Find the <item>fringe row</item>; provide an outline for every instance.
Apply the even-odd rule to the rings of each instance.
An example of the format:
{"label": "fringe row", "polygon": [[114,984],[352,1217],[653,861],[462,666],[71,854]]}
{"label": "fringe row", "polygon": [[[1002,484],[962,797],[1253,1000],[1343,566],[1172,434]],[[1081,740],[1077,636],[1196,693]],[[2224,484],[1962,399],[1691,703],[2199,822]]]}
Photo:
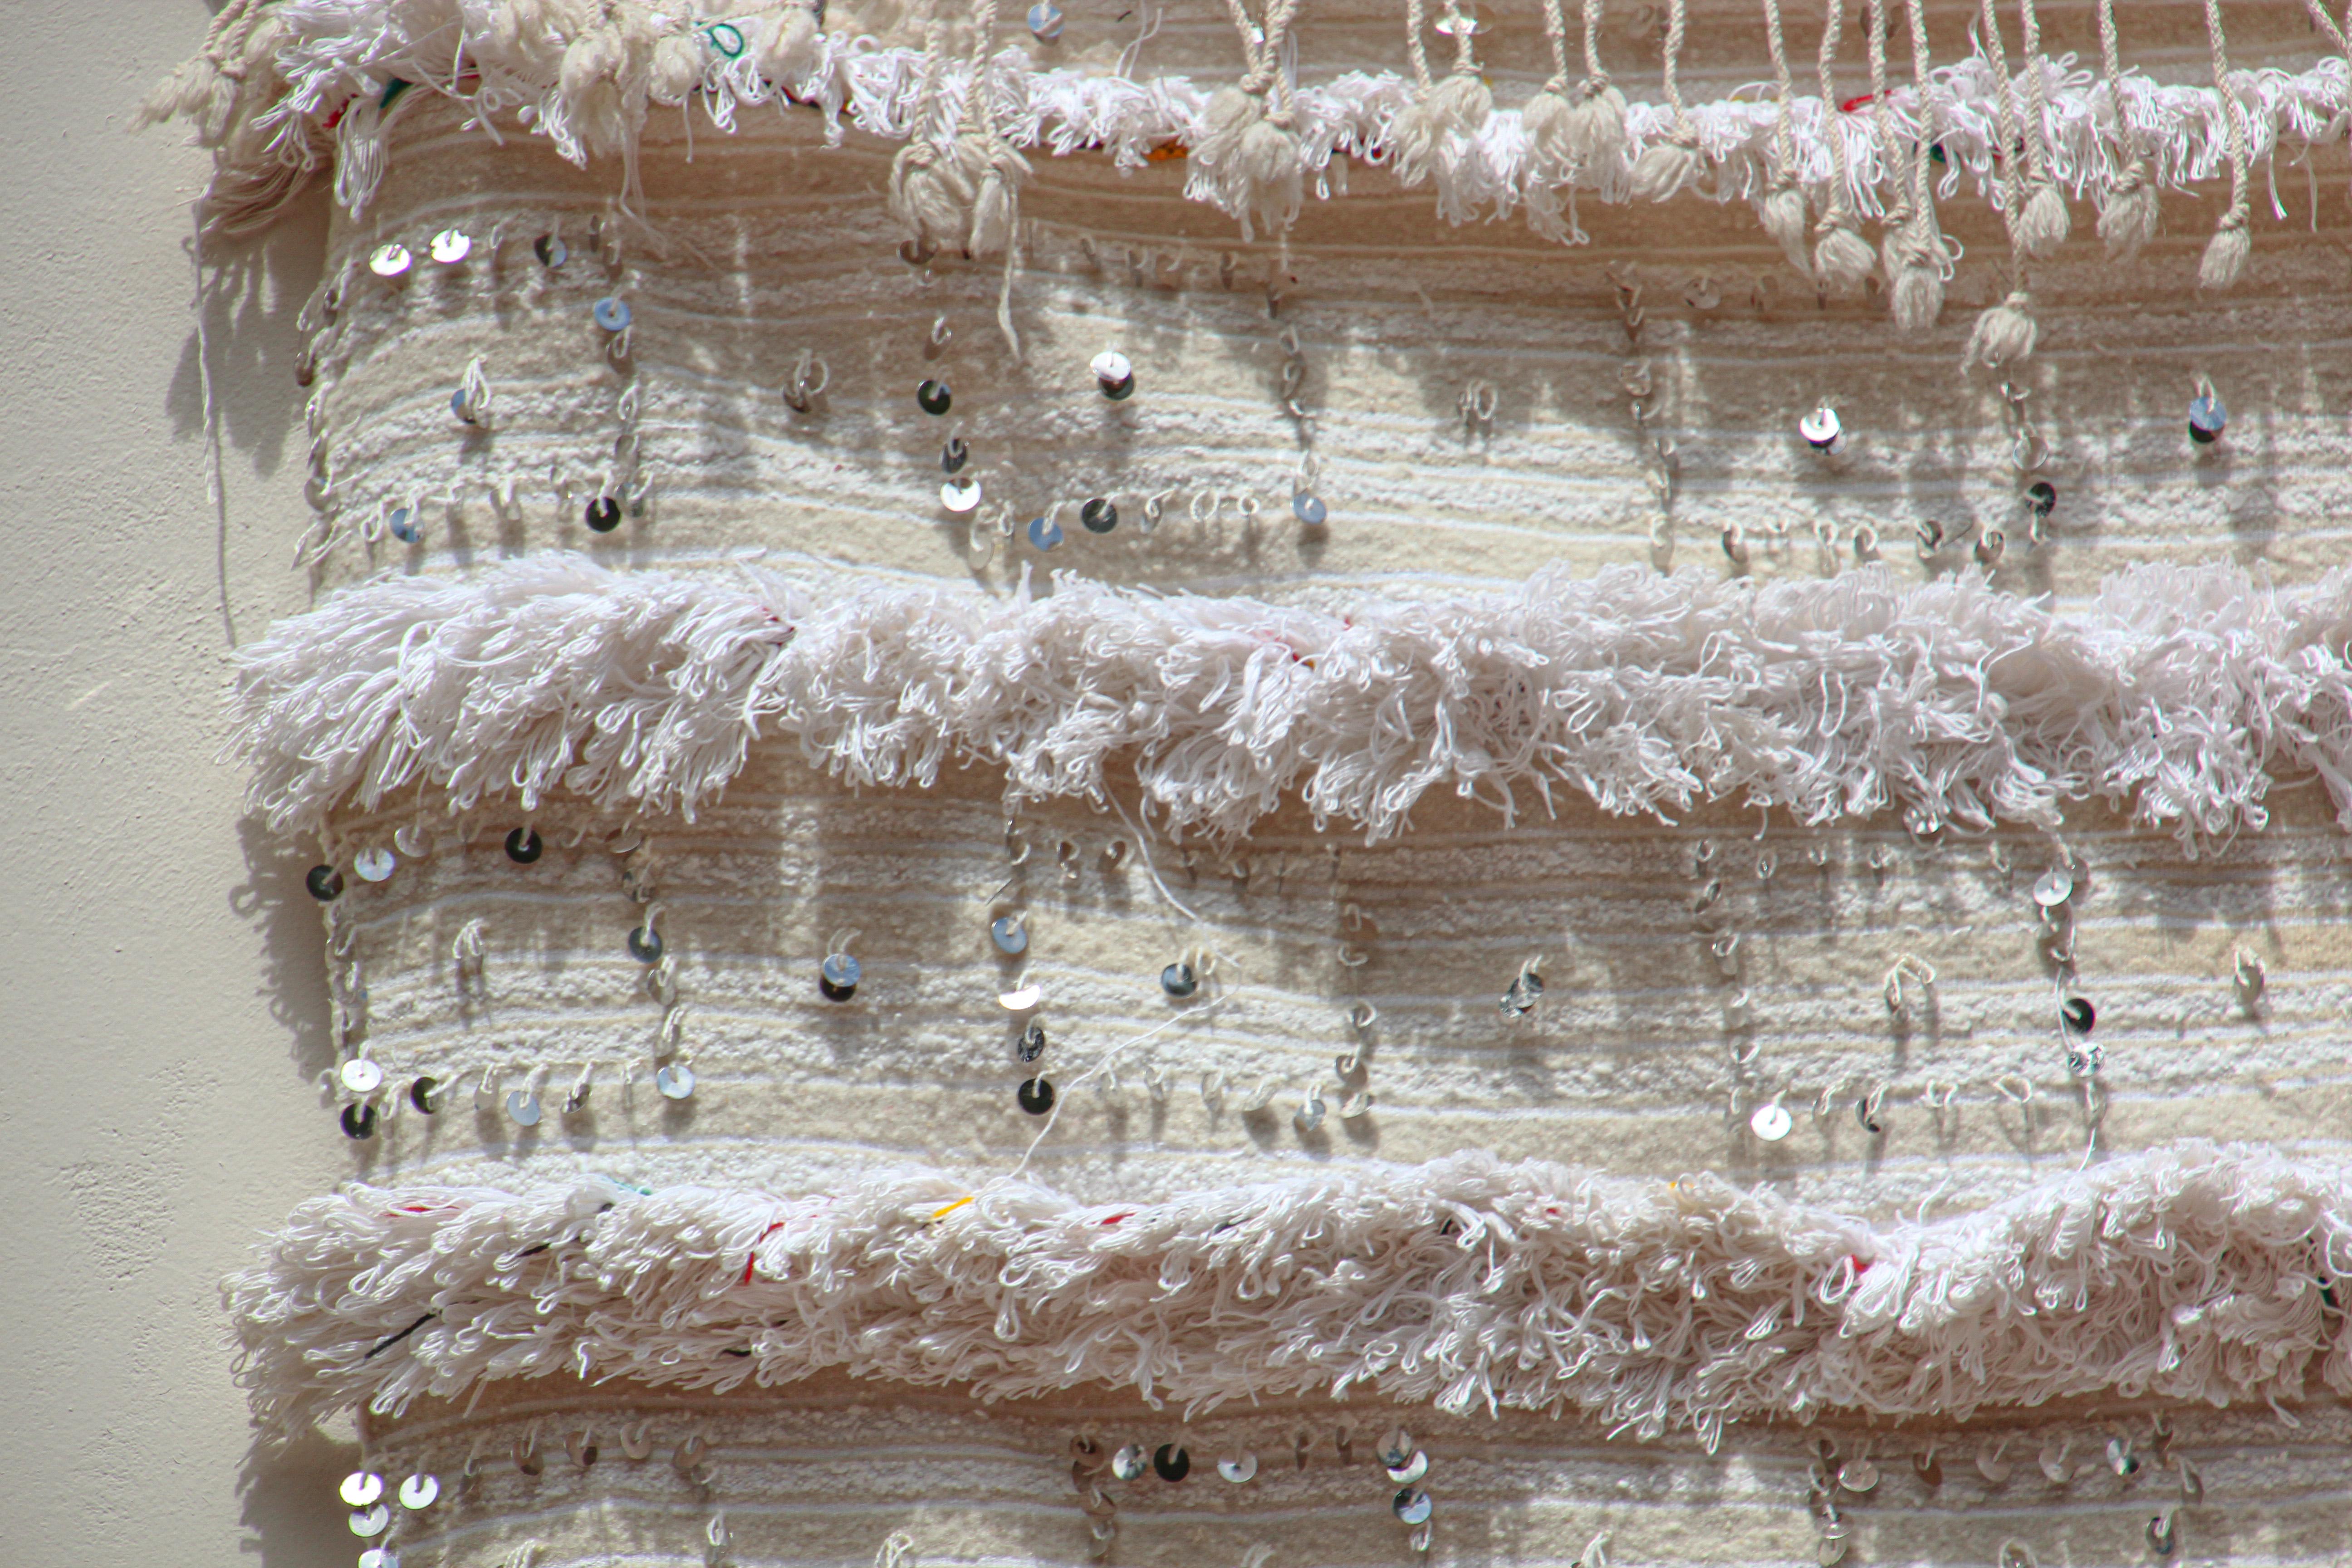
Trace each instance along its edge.
{"label": "fringe row", "polygon": [[1423,793],[1444,786],[1512,817],[1529,789],[1551,810],[1565,789],[1616,814],[1677,812],[1716,799],[1780,810],[1813,826],[1895,808],[1915,830],[2059,824],[2066,803],[2102,798],[2172,831],[2191,856],[2201,839],[2265,826],[2265,795],[2280,775],[2317,773],[2352,826],[2352,571],[2295,591],[2273,588],[2234,567],[2138,566],[2109,579],[2084,615],[2062,617],[1971,573],[1906,588],[1880,565],[1830,580],[1767,584],[1615,567],[1586,580],[1551,567],[1518,589],[1414,602],[1367,600],[1339,615],[1257,602],[1122,591],[1058,574],[1050,595],[1003,599],[868,578],[611,571],[561,552],[505,563],[463,582],[393,576],[341,592],[239,651],[232,744],[255,768],[251,802],[278,830],[320,829],[330,816],[425,784],[446,789],[453,812],[512,798],[527,812],[559,790],[607,808],[686,813],[720,792],[765,733],[796,738],[805,759],[855,785],[929,785],[948,764],[1002,767],[1009,801],[1108,795],[1113,763],[1132,767],[1146,803],[1171,829],[1237,837],[1295,791],[1321,827],[1340,819],[1376,840],[1401,831]]}
{"label": "fringe row", "polygon": [[[215,195],[225,227],[256,228],[299,189],[298,174],[338,156],[338,200],[362,211],[383,171],[382,137],[398,106],[383,102],[394,80],[409,101],[435,93],[459,100],[486,130],[506,114],[583,165],[592,153],[621,153],[630,165],[650,106],[698,101],[724,130],[747,105],[815,104],[833,144],[850,128],[894,142],[930,134],[943,146],[979,116],[970,61],[940,58],[927,72],[923,51],[847,33],[793,35],[800,7],[664,16],[630,7],[575,17],[556,0],[290,0],[262,14],[236,61],[194,60],[155,94],[147,117],[188,116],[217,155]],[[1642,155],[1694,131],[1706,179],[1678,182],[1723,200],[1759,199],[1776,184],[1778,104],[1762,95],[1688,106],[1686,128],[1666,104],[1628,104],[1623,139],[1573,172],[1539,154],[1518,109],[1496,110],[1474,130],[1444,129],[1427,160],[1443,216],[1456,224],[1505,215],[1524,204],[1531,225],[1556,239],[1581,239],[1558,193],[1583,188],[1612,203],[1633,199]],[[1887,112],[1827,112],[1820,97],[1791,98],[1790,176],[1823,210],[1877,219],[1905,201],[1915,142],[1933,142],[1945,155],[1937,195],[1950,200],[1968,178],[1987,200],[1994,195],[2001,74],[1980,52],[1933,71],[1925,106],[1915,85],[1889,89]],[[2126,72],[2117,92],[2069,56],[2032,58],[2011,82],[2020,102],[2041,72],[2048,177],[2099,205],[2147,179],[2180,189],[2231,171],[2227,109],[2211,86],[2159,85]],[[1034,68],[1024,48],[1003,48],[982,70],[996,136],[1019,148],[1107,152],[1128,169],[1176,144],[1196,149],[1212,132],[1206,110],[1219,83]],[[1347,160],[1385,164],[1416,97],[1411,77],[1356,71],[1294,89],[1296,176],[1257,172],[1264,185],[1303,175],[1319,199],[1344,193]],[[2328,57],[2298,74],[2270,69],[2232,72],[2252,162],[2268,163],[2289,138],[2307,143],[2338,138],[2352,100],[2346,60]],[[1231,208],[1233,196],[1216,170],[1194,161],[1185,194]]]}
{"label": "fringe row", "polygon": [[1206,1190],[1157,1204],[1083,1206],[1033,1186],[1001,1182],[975,1194],[937,1172],[880,1173],[822,1196],[596,1184],[524,1196],[482,1188],[351,1189],[305,1203],[256,1263],[224,1288],[243,1345],[238,1374],[262,1420],[287,1430],[355,1405],[394,1413],[421,1394],[453,1398],[485,1379],[560,1375],[710,1390],[783,1384],[826,1368],[917,1384],[957,1384],[989,1401],[1105,1384],[1200,1411],[1256,1395],[1369,1391],[1444,1408],[1585,1413],[1645,1438],[1689,1426],[1712,1448],[1729,1420],[1835,1411],[1946,1418],[2092,1394],[2224,1405],[2307,1398],[2311,1373],[2352,1394],[2352,1332],[2333,1291],[2352,1264],[2352,1189],[2340,1171],[2291,1165],[2263,1150],[2195,1143],[2106,1163],[1968,1216],[1885,1230],[1705,1176],[1661,1184],[1470,1153],[1427,1164]]}

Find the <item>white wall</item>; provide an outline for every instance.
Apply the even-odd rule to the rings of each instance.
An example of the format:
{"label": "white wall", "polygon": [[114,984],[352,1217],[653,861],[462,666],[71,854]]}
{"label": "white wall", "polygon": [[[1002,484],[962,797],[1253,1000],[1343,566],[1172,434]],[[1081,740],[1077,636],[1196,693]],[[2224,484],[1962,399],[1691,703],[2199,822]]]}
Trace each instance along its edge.
{"label": "white wall", "polygon": [[101,12],[59,0],[24,0],[0,14],[0,868],[6,888],[0,973],[9,1009],[0,1058],[0,1565],[160,1563],[313,1568],[356,1558],[331,1488],[348,1452],[317,1437],[283,1455],[257,1450],[232,1374],[215,1282],[294,1202],[335,1182],[348,1162],[310,1078],[327,1063],[317,917],[299,882],[307,857],[243,822],[239,770],[218,760],[226,648],[304,601],[289,560],[307,512],[299,490],[306,443],[290,363],[292,318],[315,278],[325,206],[315,199],[266,245],[233,257],[207,324],[226,505],[208,503],[187,206],[205,163],[176,128],[122,133],[140,96],[200,40],[209,12],[194,0],[120,0]]}

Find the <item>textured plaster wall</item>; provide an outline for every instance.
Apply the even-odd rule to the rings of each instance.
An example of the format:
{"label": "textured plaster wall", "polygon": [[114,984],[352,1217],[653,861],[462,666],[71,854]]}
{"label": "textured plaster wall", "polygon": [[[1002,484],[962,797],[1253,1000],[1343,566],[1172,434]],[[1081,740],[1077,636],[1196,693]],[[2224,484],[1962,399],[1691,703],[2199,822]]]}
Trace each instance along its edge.
{"label": "textured plaster wall", "polygon": [[215,1287],[260,1229],[347,1168],[310,1078],[327,1064],[317,919],[299,886],[302,856],[243,824],[238,771],[218,762],[226,650],[302,601],[289,552],[303,521],[301,396],[289,371],[293,316],[315,278],[326,213],[316,200],[263,246],[228,253],[205,331],[226,502],[211,505],[187,205],[205,166],[176,130],[122,133],[146,87],[198,43],[210,13],[194,0],[123,0],[101,13],[61,0],[14,0],[0,16],[0,867],[5,867],[7,939],[0,944],[0,1568],[65,1563],[332,1565],[356,1557],[331,1487],[350,1451],[320,1437],[282,1455],[256,1451],[231,1373]]}

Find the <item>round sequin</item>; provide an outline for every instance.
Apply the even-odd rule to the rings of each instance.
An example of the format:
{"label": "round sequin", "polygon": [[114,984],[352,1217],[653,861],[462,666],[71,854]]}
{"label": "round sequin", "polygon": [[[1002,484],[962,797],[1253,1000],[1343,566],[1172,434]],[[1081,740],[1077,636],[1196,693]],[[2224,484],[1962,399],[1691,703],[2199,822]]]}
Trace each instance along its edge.
{"label": "round sequin", "polygon": [[1111,1470],[1118,1479],[1130,1480],[1139,1479],[1145,1473],[1150,1462],[1149,1452],[1139,1444],[1129,1444],[1115,1451],[1111,1460]]}
{"label": "round sequin", "polygon": [[940,499],[942,508],[951,513],[961,515],[974,510],[982,501],[982,486],[975,480],[950,480],[940,485]]}
{"label": "round sequin", "polygon": [[400,1568],[400,1560],[397,1554],[389,1549],[377,1547],[366,1550],[360,1553],[357,1563],[357,1568]]}
{"label": "round sequin", "polygon": [[510,1090],[506,1098],[505,1106],[507,1112],[515,1122],[525,1127],[536,1126],[542,1120],[543,1110],[538,1094],[522,1089]]}
{"label": "round sequin", "polygon": [[568,247],[558,237],[551,234],[539,237],[533,243],[534,252],[542,265],[551,268],[561,268],[568,258]]}
{"label": "round sequin", "polygon": [[2200,395],[2192,399],[2189,412],[2189,434],[2193,442],[2202,445],[2213,443],[2223,434],[2227,425],[2227,410],[2218,395]]}
{"label": "round sequin", "polygon": [[1032,983],[1000,994],[998,999],[1001,1007],[1009,1012],[1019,1013],[1034,1009],[1042,1000],[1042,985]]}
{"label": "round sequin", "polygon": [[1024,922],[1014,916],[1003,916],[992,921],[990,929],[992,940],[1000,952],[1007,955],[1017,955],[1026,951],[1029,942]]}
{"label": "round sequin", "polygon": [[472,243],[471,237],[461,229],[452,227],[437,232],[431,239],[429,248],[432,258],[436,263],[446,266],[455,265],[465,260],[470,253]]}
{"label": "round sequin", "polygon": [[383,1072],[379,1065],[363,1058],[356,1058],[342,1063],[338,1075],[343,1088],[353,1094],[365,1095],[373,1092],[383,1083]]}
{"label": "round sequin", "polygon": [[1080,510],[1080,521],[1088,531],[1097,534],[1106,534],[1117,529],[1118,517],[1116,506],[1107,498],[1092,498],[1082,504]]}
{"label": "round sequin", "polygon": [[386,529],[394,539],[404,543],[415,543],[420,541],[422,531],[411,507],[399,507],[392,510],[386,516]]}
{"label": "round sequin", "polygon": [[357,1510],[371,1507],[383,1497],[386,1485],[382,1476],[372,1472],[357,1471],[347,1475],[341,1483],[339,1494],[347,1507]]}
{"label": "round sequin", "polygon": [[2054,486],[2045,480],[2036,480],[2026,491],[2027,504],[2037,518],[2047,518],[2054,509],[2058,497]]}
{"label": "round sequin", "polygon": [[1165,994],[1171,998],[1181,999],[1192,996],[1197,989],[1198,978],[1190,963],[1180,962],[1164,966],[1160,981]]}
{"label": "round sequin", "polygon": [[2032,900],[2043,909],[2053,908],[2067,901],[2071,898],[2074,885],[2071,875],[2062,869],[2053,868],[2046,872],[2034,883],[2032,892]]}
{"label": "round sequin", "polygon": [[846,953],[835,953],[823,960],[820,968],[820,991],[827,999],[837,1002],[849,1000],[862,978],[862,967],[856,956]]}
{"label": "round sequin", "polygon": [[951,394],[948,384],[941,381],[927,379],[919,384],[916,395],[919,406],[926,413],[934,416],[944,416],[951,405]]}
{"label": "round sequin", "polygon": [[1321,528],[1327,523],[1328,510],[1325,502],[1315,495],[1300,491],[1293,497],[1293,512],[1298,521],[1308,528]]}
{"label": "round sequin", "polygon": [[1189,1476],[1191,1466],[1189,1453],[1184,1447],[1172,1444],[1160,1446],[1153,1455],[1153,1470],[1162,1480],[1171,1483],[1181,1482]]}
{"label": "round sequin", "polygon": [[1433,1504],[1426,1491],[1409,1487],[1397,1491],[1392,1500],[1392,1509],[1399,1521],[1409,1525],[1418,1525],[1429,1520],[1433,1512]]}
{"label": "round sequin", "polygon": [[351,1103],[344,1107],[340,1117],[341,1125],[347,1137],[356,1141],[362,1141],[373,1136],[378,1114],[373,1105],[362,1103]]}
{"label": "round sequin", "polygon": [[616,529],[621,522],[621,509],[616,499],[609,496],[597,496],[587,504],[584,515],[585,525],[594,533],[607,533]]}
{"label": "round sequin", "polygon": [[1755,1136],[1767,1142],[1778,1142],[1787,1138],[1792,1130],[1794,1118],[1784,1107],[1775,1103],[1759,1107],[1750,1117],[1749,1125]]}
{"label": "round sequin", "polygon": [[390,850],[376,847],[361,851],[352,858],[353,872],[364,880],[373,883],[381,883],[392,876],[396,867],[396,859]]}
{"label": "round sequin", "polygon": [[1227,1481],[1235,1484],[1244,1484],[1253,1479],[1257,1471],[1257,1460],[1255,1455],[1245,1451],[1226,1456],[1217,1460],[1218,1474]]}
{"label": "round sequin", "polygon": [[1042,42],[1054,42],[1060,37],[1064,24],[1064,13],[1049,0],[1041,0],[1028,9],[1026,18],[1027,26],[1034,37]]}
{"label": "round sequin", "polygon": [[673,1100],[682,1100],[692,1097],[697,1080],[690,1068],[682,1063],[674,1063],[658,1068],[656,1074],[656,1088],[664,1097]]}
{"label": "round sequin", "polygon": [[1048,517],[1038,517],[1027,524],[1027,535],[1033,546],[1041,552],[1050,551],[1063,542],[1064,534],[1060,527]]}
{"label": "round sequin", "polygon": [[1390,1429],[1381,1440],[1375,1454],[1383,1467],[1391,1468],[1402,1466],[1409,1460],[1416,1450],[1414,1440],[1408,1428],[1400,1426]]}
{"label": "round sequin", "polygon": [[408,1095],[410,1102],[420,1113],[429,1115],[437,1113],[438,1106],[434,1095],[438,1087],[438,1080],[431,1076],[421,1076],[411,1083]]}
{"label": "round sequin", "polygon": [[942,471],[949,476],[956,475],[966,466],[970,456],[968,445],[959,437],[952,437],[943,446],[940,461]]}
{"label": "round sequin", "polygon": [[1833,409],[1822,406],[1803,416],[1800,423],[1800,434],[1816,451],[1835,452],[1842,443],[1842,423]]}
{"label": "round sequin", "polygon": [[1043,1055],[1047,1044],[1047,1037],[1041,1023],[1033,1018],[1025,1026],[1016,1043],[1016,1052],[1021,1061],[1032,1064]]}
{"label": "round sequin", "polygon": [[617,333],[629,326],[633,319],[633,310],[625,300],[615,295],[600,298],[592,305],[592,316],[599,327],[609,332]]}
{"label": "round sequin", "polygon": [[1116,351],[1107,350],[1094,357],[1089,367],[1105,396],[1113,401],[1121,401],[1130,396],[1135,388],[1135,379],[1131,363],[1126,355]]}
{"label": "round sequin", "polygon": [[1850,1461],[1840,1468],[1837,1476],[1839,1485],[1846,1490],[1857,1493],[1867,1493],[1878,1484],[1880,1478],[1879,1469],[1874,1462],[1865,1458]]}
{"label": "round sequin", "polygon": [[2096,1017],[2095,1008],[2089,999],[2082,996],[2073,996],[2065,999],[2061,1005],[2061,1019],[2068,1030],[2078,1036],[2088,1036],[2093,1030]]}
{"label": "round sequin", "polygon": [[1416,1449],[1402,1464],[1385,1467],[1390,1481],[1402,1485],[1409,1485],[1423,1479],[1429,1468],[1429,1462],[1425,1453]]}
{"label": "round sequin", "polygon": [[519,827],[509,832],[504,842],[505,852],[509,860],[520,865],[534,864],[541,857],[543,847],[540,836],[530,827]]}
{"label": "round sequin", "polygon": [[1055,1098],[1055,1091],[1052,1083],[1042,1076],[1024,1081],[1016,1090],[1016,1100],[1024,1111],[1034,1116],[1045,1115],[1052,1110]]}
{"label": "round sequin", "polygon": [[413,261],[412,254],[404,245],[394,242],[380,246],[371,254],[369,264],[371,270],[379,277],[389,278],[400,276],[409,270]]}
{"label": "round sequin", "polygon": [[626,937],[626,947],[630,956],[641,963],[651,965],[659,962],[665,951],[665,942],[658,931],[647,926],[631,929]]}
{"label": "round sequin", "polygon": [[451,393],[450,405],[453,416],[462,423],[472,425],[477,423],[467,403],[466,389],[461,387]]}
{"label": "round sequin", "polygon": [[331,901],[340,896],[345,887],[341,873],[331,865],[320,864],[310,868],[305,878],[305,887],[311,897],[321,902]]}
{"label": "round sequin", "polygon": [[404,1509],[418,1510],[431,1506],[439,1497],[440,1486],[436,1477],[427,1472],[410,1475],[403,1481],[399,1489],[399,1500]]}
{"label": "round sequin", "polygon": [[390,1525],[391,1512],[388,1505],[379,1502],[370,1508],[354,1510],[348,1515],[349,1527],[354,1535],[365,1539],[382,1534]]}

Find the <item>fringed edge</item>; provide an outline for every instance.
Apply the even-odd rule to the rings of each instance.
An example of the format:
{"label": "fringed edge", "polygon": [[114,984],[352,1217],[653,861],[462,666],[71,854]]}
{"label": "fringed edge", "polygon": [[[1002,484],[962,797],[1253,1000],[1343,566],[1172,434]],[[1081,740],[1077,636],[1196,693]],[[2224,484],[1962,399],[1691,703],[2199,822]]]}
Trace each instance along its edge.
{"label": "fringed edge", "polygon": [[[570,42],[541,0],[466,7],[457,27],[442,0],[309,0],[270,13],[270,68],[236,87],[234,106],[174,81],[150,113],[197,115],[217,148],[216,192],[281,192],[289,182],[262,165],[310,168],[322,146],[320,127],[395,80],[458,100],[486,121],[495,108],[522,107],[524,122],[576,163],[617,144],[632,158],[646,102],[677,101],[685,82],[723,130],[745,105],[803,103],[820,109],[830,142],[849,128],[898,142],[912,134],[923,83],[922,51],[799,29],[789,50],[770,42],[806,11],[669,17],[643,37],[620,22]],[[1966,176],[1989,196],[1996,163],[1995,72],[1980,57],[1937,70],[1927,115],[1912,87],[1891,89],[1886,119],[1830,115],[1817,97],[1791,100],[1792,174],[1817,206],[1876,220],[1900,194],[1911,145],[1932,140],[1949,161],[1938,196],[1950,200]],[[2042,61],[2048,77],[2048,176],[2074,195],[2102,204],[2141,152],[2155,183],[2183,190],[2228,170],[2223,101],[2211,87],[2162,86],[2126,75],[2119,106],[2109,89]],[[1034,70],[1024,49],[1007,48],[984,68],[999,125],[1014,147],[1109,153],[1122,168],[1141,168],[1166,144],[1199,141],[1211,92],[1177,75],[1144,81],[1073,69]],[[1644,155],[1675,147],[1674,113],[1664,104],[1633,103],[1623,108],[1623,134],[1571,171],[1536,147],[1517,109],[1496,109],[1471,133],[1449,130],[1429,153],[1443,216],[1457,224],[1505,214],[1524,203],[1539,228],[1558,212],[1557,188],[1580,185],[1613,203],[1632,199]],[[1386,163],[1415,98],[1410,77],[1352,71],[1295,93],[1298,176],[1328,197],[1334,157]],[[1750,200],[1774,184],[1776,102],[1732,99],[1688,108],[1697,155],[1672,184],[1725,200]],[[2283,141],[2328,141],[2352,108],[2346,61],[2327,57],[2302,72],[2235,72],[2253,161],[2268,160]],[[936,84],[947,129],[971,117],[974,74],[968,62],[952,62]],[[589,72],[570,58],[584,38],[614,57],[609,70]],[[1842,197],[1829,129],[1842,118],[1849,166]],[[1194,199],[1231,202],[1219,181],[1189,181]],[[216,142],[215,123],[230,117],[256,132]],[[679,39],[702,39],[698,73],[679,58]],[[730,29],[753,44],[730,58],[717,42]],[[1643,190],[1656,195],[1659,153]]]}
{"label": "fringed edge", "polygon": [[352,1188],[306,1203],[224,1292],[242,1348],[238,1374],[263,1422],[288,1430],[356,1405],[394,1414],[421,1395],[453,1399],[485,1379],[550,1376],[710,1390],[784,1384],[828,1368],[998,1399],[1108,1384],[1200,1410],[1256,1396],[1369,1391],[1457,1413],[1504,1408],[1587,1414],[1647,1439],[1686,1426],[1713,1443],[1729,1420],[1841,1410],[1947,1418],[2093,1394],[2213,1404],[2300,1400],[2315,1370],[2337,1394],[2352,1393],[2352,1331],[2328,1292],[2352,1268],[2352,1193],[2341,1170],[2290,1163],[2260,1149],[2196,1142],[2105,1163],[1961,1217],[1885,1228],[1705,1176],[1664,1183],[1478,1154],[1191,1192],[1162,1202],[1091,1205],[1010,1180],[974,1189],[938,1172],[891,1171],[800,1196],[684,1185],[648,1193],[604,1183],[520,1195],[487,1188]]}
{"label": "fringed edge", "polygon": [[2069,801],[2129,802],[2142,823],[2170,826],[2192,855],[2200,837],[2262,826],[2273,778],[2315,770],[2352,826],[2352,570],[2305,589],[2276,590],[2234,567],[2137,566],[2108,580],[2086,613],[2063,618],[1972,574],[1907,587],[1879,565],[1831,580],[1765,584],[1615,567],[1586,580],[1551,567],[1514,591],[1317,609],[1124,590],[1058,574],[1051,595],[1007,599],[854,576],[610,571],[562,552],[503,564],[464,581],[395,576],[343,591],[239,651],[233,745],[255,768],[251,802],[278,830],[317,829],[331,814],[425,784],[447,791],[451,810],[568,792],[606,808],[687,812],[723,789],[763,735],[794,738],[807,760],[857,785],[929,785],[950,763],[1001,766],[1010,799],[1105,798],[1118,763],[1172,828],[1237,836],[1294,793],[1313,813],[1381,837],[1400,831],[1423,793],[1443,787],[1514,813],[1521,792],[1580,794],[1613,814],[1660,814],[1731,798],[1816,824],[1895,808],[1918,830],[2015,822],[2054,826]]}

